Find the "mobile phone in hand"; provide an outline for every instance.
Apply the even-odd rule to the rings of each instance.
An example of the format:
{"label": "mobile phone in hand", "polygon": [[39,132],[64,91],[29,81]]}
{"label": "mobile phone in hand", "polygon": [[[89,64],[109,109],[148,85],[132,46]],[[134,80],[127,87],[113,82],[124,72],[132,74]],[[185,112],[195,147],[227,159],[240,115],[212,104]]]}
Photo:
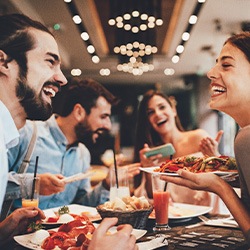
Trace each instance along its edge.
{"label": "mobile phone in hand", "polygon": [[155,155],[160,154],[163,156],[161,157],[166,157],[174,154],[175,152],[175,150],[172,144],[170,143],[168,143],[166,144],[152,148],[148,151],[144,153],[147,158],[148,158]]}

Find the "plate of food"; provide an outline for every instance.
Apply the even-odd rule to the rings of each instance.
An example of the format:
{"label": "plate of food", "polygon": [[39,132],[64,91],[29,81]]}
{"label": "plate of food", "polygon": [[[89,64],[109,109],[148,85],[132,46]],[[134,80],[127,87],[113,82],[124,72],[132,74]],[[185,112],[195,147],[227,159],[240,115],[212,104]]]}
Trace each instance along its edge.
{"label": "plate of food", "polygon": [[238,174],[236,163],[235,159],[231,157],[221,155],[223,156],[214,157],[206,157],[186,156],[180,157],[170,160],[166,161],[159,166],[144,168],[140,168],[140,170],[144,171],[151,174],[156,173],[172,176],[178,176],[177,172],[180,168],[194,173],[205,173],[210,172],[220,176],[229,175],[234,175]]}
{"label": "plate of food", "polygon": [[[100,225],[98,224],[86,223],[82,225],[75,221],[73,221],[65,224],[62,224],[59,228],[48,230],[41,229],[35,232],[29,234],[14,236],[14,240],[19,244],[24,247],[35,250],[48,248],[49,249],[57,249],[57,247],[61,247],[65,246],[70,247],[79,246],[83,245],[87,247],[91,240],[94,229]],[[147,231],[138,229],[133,229],[132,234],[138,239],[145,235]],[[112,234],[116,232],[117,227],[113,227],[108,230],[108,234]]]}
{"label": "plate of food", "polygon": [[[174,203],[169,206],[169,219],[172,220],[176,220],[191,219],[194,217],[195,217],[208,213],[212,210],[212,207],[208,206],[204,206],[188,204],[180,203]],[[153,219],[155,219],[155,214],[153,209],[153,211],[148,218]]]}
{"label": "plate of food", "polygon": [[49,225],[59,225],[63,223],[66,223],[80,217],[84,218],[87,216],[92,222],[100,220],[101,218],[95,207],[86,206],[75,204],[71,204],[67,206],[58,207],[44,210],[43,211],[46,217],[42,222],[42,224]]}

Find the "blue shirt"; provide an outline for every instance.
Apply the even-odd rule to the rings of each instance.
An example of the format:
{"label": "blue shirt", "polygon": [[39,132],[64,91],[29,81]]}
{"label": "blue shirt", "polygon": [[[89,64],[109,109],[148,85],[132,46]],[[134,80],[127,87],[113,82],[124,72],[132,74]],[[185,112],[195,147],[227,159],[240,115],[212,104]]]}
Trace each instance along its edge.
{"label": "blue shirt", "polygon": [[19,134],[14,122],[10,113],[4,104],[0,101],[0,213],[2,206],[6,190],[7,183],[8,177],[8,166],[7,153],[8,149],[14,146],[18,143],[18,140]]}
{"label": "blue shirt", "polygon": [[[81,143],[78,144],[69,148],[67,147],[68,143],[66,138],[56,122],[54,114],[50,119],[44,122],[40,121],[35,121],[37,128],[37,139],[36,143],[27,172],[31,174],[34,172],[36,156],[39,156],[37,173],[44,173],[48,172],[54,174],[61,174],[67,177],[82,172],[86,172],[90,166],[90,154],[87,148]],[[74,203],[74,204],[78,204],[92,206],[96,206],[103,203],[109,199],[109,191],[107,190],[100,184],[92,190],[91,187],[89,178],[82,180],[67,184],[63,192],[47,196],[40,195],[39,208],[44,209],[66,205]],[[10,170],[17,172],[19,167],[21,164],[26,152],[33,130],[33,125],[31,121],[27,121],[25,126],[20,131],[20,142],[18,146],[10,150],[8,154]],[[18,174],[14,174],[15,178],[18,178]]]}

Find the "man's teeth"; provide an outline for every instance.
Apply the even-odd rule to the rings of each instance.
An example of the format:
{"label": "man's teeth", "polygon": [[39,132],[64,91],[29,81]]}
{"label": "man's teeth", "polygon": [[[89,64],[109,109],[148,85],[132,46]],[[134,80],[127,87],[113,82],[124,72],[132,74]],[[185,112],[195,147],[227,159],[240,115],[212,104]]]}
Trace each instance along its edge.
{"label": "man's teeth", "polygon": [[213,92],[217,92],[221,93],[226,92],[226,89],[222,87],[218,86],[213,86],[212,89]]}
{"label": "man's teeth", "polygon": [[50,94],[51,97],[53,97],[57,94],[56,93],[52,88],[48,87],[44,87],[43,90],[47,93],[45,94]]}

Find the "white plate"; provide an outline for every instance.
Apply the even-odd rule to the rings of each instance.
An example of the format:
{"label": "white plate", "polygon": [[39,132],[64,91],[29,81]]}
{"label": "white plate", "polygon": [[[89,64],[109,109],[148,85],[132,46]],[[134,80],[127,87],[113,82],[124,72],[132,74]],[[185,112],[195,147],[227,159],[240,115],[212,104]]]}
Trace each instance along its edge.
{"label": "white plate", "polygon": [[[170,205],[169,210],[169,219],[182,219],[190,219],[197,216],[205,214],[211,211],[212,209],[212,207],[206,206],[193,205],[189,204],[179,203],[173,203],[173,205]],[[155,219],[154,213],[149,216],[150,219]]]}
{"label": "white plate", "polygon": [[[69,213],[72,214],[80,215],[83,214],[89,217],[92,222],[95,221],[100,220],[101,218],[95,207],[86,206],[75,204],[71,204],[67,206],[69,207]],[[47,222],[47,219],[50,217],[56,217],[56,213],[57,213],[60,207],[55,207],[57,208],[53,208],[44,210],[42,211],[44,212],[46,217],[42,224],[47,225],[60,225],[63,223],[55,222]]]}
{"label": "white plate", "polygon": [[[14,236],[14,240],[19,244],[24,247],[28,248],[29,249],[37,250],[38,249],[42,249],[40,244],[35,244],[31,242],[32,237],[34,233],[30,233],[32,234],[21,235],[19,236]],[[146,234],[147,230],[133,229],[132,234],[135,235],[135,236],[137,240]],[[113,228],[110,228],[109,232],[113,233],[116,232],[116,227],[111,227]],[[97,228],[99,224],[94,223],[94,224]],[[58,229],[52,229],[56,231]]]}
{"label": "white plate", "polygon": [[[140,167],[140,170],[151,174],[157,174],[171,176],[180,176],[176,173],[166,172],[161,172],[155,171],[161,167],[157,166],[154,166],[156,167],[152,167],[144,168]],[[233,172],[235,171],[213,171],[209,172],[200,172],[203,173],[211,173],[215,174],[219,176],[232,175],[232,176],[234,175],[238,175],[238,172],[237,171]]]}

